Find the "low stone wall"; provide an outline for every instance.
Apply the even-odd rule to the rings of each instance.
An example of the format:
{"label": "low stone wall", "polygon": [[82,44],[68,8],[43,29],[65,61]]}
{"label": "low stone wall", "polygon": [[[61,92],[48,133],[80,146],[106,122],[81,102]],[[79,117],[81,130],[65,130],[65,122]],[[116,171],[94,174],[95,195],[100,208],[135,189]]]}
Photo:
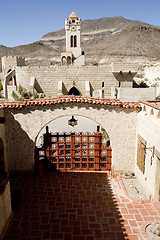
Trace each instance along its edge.
{"label": "low stone wall", "polygon": [[152,87],[148,88],[117,88],[118,92],[118,96],[117,97],[122,101],[131,101],[146,100],[150,99],[151,100],[155,100],[156,98],[156,89],[155,87]]}
{"label": "low stone wall", "polygon": [[5,189],[3,193],[0,193],[0,239],[3,239],[4,234],[7,229],[8,226],[12,216],[11,205],[10,188],[10,183],[8,182],[5,187]]}

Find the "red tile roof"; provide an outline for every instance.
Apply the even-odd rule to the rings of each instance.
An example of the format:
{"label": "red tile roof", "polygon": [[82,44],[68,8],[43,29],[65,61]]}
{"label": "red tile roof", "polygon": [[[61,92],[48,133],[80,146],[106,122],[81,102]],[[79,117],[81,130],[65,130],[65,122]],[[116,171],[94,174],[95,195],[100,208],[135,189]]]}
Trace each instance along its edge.
{"label": "red tile roof", "polygon": [[25,107],[26,106],[36,106],[51,105],[61,103],[84,103],[105,105],[118,106],[122,107],[123,108],[141,108],[141,104],[140,106],[139,102],[122,102],[118,99],[112,99],[100,98],[96,98],[84,96],[70,96],[66,95],[68,96],[63,96],[51,98],[35,99],[27,99],[22,102],[18,101],[6,102],[0,102],[0,109],[5,109],[5,108],[9,109],[13,108],[14,109],[21,109]]}
{"label": "red tile roof", "polygon": [[139,102],[143,104],[147,105],[156,109],[160,110],[160,100],[140,100]]}

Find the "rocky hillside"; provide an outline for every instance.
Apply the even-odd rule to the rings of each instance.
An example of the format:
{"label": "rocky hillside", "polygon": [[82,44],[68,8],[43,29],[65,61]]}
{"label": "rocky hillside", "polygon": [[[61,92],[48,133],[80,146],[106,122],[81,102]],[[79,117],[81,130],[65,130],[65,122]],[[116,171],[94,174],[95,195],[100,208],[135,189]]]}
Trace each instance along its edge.
{"label": "rocky hillside", "polygon": [[[108,59],[108,55],[113,58],[119,56],[135,57],[160,59],[160,46],[159,42],[160,36],[160,27],[153,26],[140,21],[128,20],[122,17],[112,17],[108,18],[103,18],[95,20],[87,20],[83,21],[82,26],[82,48],[85,52],[86,58],[87,63],[105,63],[105,59]],[[31,62],[36,64],[40,62],[44,64],[47,63],[53,64],[59,62],[60,62],[60,55],[61,51],[65,50],[65,30],[63,29],[58,31],[49,33],[45,35],[39,40],[31,44],[10,48],[0,45],[0,57],[4,55],[21,55],[26,57]]]}

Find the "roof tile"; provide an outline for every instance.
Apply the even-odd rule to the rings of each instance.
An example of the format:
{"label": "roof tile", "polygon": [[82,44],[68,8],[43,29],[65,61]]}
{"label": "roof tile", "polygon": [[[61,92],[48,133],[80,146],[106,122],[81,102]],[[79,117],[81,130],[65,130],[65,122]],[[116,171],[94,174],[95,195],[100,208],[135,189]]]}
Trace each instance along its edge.
{"label": "roof tile", "polygon": [[141,106],[139,102],[122,102],[118,99],[112,99],[100,98],[96,98],[84,96],[61,96],[59,97],[50,98],[38,99],[28,99],[24,100],[24,102],[17,101],[9,102],[0,102],[0,109],[3,109],[8,108],[8,109],[12,108],[17,109],[21,109],[27,106],[40,106],[51,105],[59,103],[71,103],[69,102],[78,103],[85,103],[94,104],[99,105],[97,104],[104,105],[119,106],[123,108],[141,108]]}

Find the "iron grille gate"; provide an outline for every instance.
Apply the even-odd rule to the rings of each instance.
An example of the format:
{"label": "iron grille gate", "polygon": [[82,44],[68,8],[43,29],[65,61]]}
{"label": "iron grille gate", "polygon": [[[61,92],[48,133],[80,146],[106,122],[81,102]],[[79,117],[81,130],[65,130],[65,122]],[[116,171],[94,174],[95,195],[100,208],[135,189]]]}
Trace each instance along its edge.
{"label": "iron grille gate", "polygon": [[85,133],[64,133],[62,134],[58,133],[52,134],[47,132],[44,136],[44,142],[42,148],[38,148],[38,156],[39,162],[47,161],[52,162],[54,167],[58,170],[65,171],[69,171],[73,170],[78,171],[93,171],[97,170],[110,171],[111,169],[111,159],[112,153],[111,146],[105,147],[102,142],[102,134],[98,132],[93,134],[89,133],[83,134]]}

